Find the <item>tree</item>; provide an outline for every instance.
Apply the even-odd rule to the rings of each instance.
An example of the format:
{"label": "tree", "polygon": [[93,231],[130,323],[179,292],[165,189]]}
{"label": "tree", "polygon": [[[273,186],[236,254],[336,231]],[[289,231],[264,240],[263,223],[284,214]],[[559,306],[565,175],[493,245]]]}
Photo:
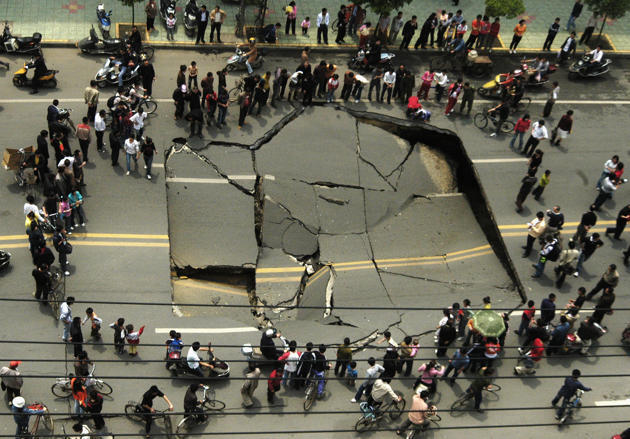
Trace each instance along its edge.
{"label": "tree", "polygon": [[119,0],[123,5],[132,7],[132,26],[135,25],[135,6],[134,8],[135,3],[140,3],[146,1],[144,0]]}
{"label": "tree", "polygon": [[607,19],[617,19],[623,17],[628,10],[630,10],[630,0],[585,0],[585,3],[592,12],[603,18],[597,41],[599,42]]}
{"label": "tree", "polygon": [[506,17],[510,19],[515,17],[525,12],[525,8],[523,0],[485,0],[486,7],[485,14],[491,17]]}
{"label": "tree", "polygon": [[379,16],[386,13],[390,13],[391,11],[400,9],[406,4],[410,4],[413,0],[359,0],[355,1],[363,7],[371,9],[375,13],[379,15]]}

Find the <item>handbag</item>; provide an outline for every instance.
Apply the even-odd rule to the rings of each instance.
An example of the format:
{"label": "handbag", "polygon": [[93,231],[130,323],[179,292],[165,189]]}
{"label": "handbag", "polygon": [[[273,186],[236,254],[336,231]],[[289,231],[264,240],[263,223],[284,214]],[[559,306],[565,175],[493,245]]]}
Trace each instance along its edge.
{"label": "handbag", "polygon": [[73,249],[72,245],[68,242],[66,241],[65,245],[64,246],[64,253],[69,254],[71,254]]}

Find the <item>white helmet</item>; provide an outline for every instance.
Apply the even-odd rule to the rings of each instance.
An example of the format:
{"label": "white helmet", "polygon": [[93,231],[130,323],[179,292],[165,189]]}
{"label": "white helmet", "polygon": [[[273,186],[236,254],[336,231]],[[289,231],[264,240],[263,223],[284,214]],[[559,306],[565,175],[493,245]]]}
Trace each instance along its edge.
{"label": "white helmet", "polygon": [[13,406],[17,408],[23,408],[25,404],[25,400],[23,397],[19,396],[13,398],[12,403]]}
{"label": "white helmet", "polygon": [[275,330],[270,328],[266,330],[265,335],[268,337],[273,337],[275,334]]}

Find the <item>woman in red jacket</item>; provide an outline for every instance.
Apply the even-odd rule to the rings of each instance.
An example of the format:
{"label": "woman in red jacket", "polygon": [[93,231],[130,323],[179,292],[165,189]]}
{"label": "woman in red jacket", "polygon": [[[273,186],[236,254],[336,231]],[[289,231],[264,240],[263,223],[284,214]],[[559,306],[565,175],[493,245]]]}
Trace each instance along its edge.
{"label": "woman in red jacket", "polygon": [[517,136],[519,139],[519,150],[522,150],[523,144],[523,137],[530,127],[531,123],[529,114],[525,114],[523,117],[519,118],[515,126],[514,130],[514,134],[510,142],[510,148],[514,150],[514,146]]}

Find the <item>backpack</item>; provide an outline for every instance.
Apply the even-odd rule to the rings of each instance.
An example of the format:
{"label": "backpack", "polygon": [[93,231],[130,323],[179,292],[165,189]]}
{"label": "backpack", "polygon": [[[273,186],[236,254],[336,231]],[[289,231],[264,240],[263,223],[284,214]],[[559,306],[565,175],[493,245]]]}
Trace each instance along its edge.
{"label": "backpack", "polygon": [[114,107],[114,102],[116,98],[115,94],[114,96],[109,97],[106,104],[108,108],[110,108]]}
{"label": "backpack", "polygon": [[553,262],[557,261],[559,257],[561,252],[561,248],[559,243],[557,241],[553,246],[551,252],[547,255],[546,259]]}

